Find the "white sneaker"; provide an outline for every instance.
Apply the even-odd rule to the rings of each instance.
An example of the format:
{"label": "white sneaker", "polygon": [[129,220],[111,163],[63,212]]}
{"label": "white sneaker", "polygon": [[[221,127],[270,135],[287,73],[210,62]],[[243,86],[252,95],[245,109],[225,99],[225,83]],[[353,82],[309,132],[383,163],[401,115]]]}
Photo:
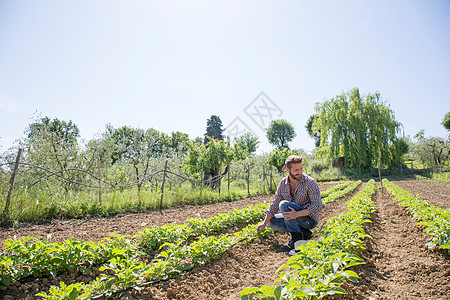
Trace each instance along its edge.
{"label": "white sneaker", "polygon": [[294,255],[300,251],[295,249],[299,248],[302,245],[306,245],[308,241],[309,240],[299,240],[297,241],[296,241],[294,245],[294,250],[293,248],[290,252],[289,250],[289,255],[293,256]]}

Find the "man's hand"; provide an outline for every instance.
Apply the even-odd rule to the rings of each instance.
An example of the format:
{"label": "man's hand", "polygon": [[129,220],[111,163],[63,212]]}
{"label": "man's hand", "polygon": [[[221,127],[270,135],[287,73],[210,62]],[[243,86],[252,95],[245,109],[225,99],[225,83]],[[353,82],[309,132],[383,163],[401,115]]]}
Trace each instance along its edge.
{"label": "man's hand", "polygon": [[287,220],[290,220],[295,219],[299,217],[299,211],[297,211],[291,207],[288,208],[292,211],[288,212],[286,212],[282,213],[284,218]]}
{"label": "man's hand", "polygon": [[265,229],[266,225],[267,224],[262,223],[258,225],[257,228],[257,232],[261,232]]}

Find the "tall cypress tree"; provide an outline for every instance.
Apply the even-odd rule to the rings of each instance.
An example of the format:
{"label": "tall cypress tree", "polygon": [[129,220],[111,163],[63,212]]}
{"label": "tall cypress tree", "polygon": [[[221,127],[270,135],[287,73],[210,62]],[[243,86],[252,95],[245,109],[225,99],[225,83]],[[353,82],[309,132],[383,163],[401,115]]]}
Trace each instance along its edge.
{"label": "tall cypress tree", "polygon": [[210,137],[216,140],[224,140],[224,138],[223,134],[224,130],[222,127],[223,125],[221,120],[219,116],[214,115],[210,115],[212,116],[207,120],[207,126],[204,140],[204,144],[207,144],[209,140],[208,141],[208,137]]}

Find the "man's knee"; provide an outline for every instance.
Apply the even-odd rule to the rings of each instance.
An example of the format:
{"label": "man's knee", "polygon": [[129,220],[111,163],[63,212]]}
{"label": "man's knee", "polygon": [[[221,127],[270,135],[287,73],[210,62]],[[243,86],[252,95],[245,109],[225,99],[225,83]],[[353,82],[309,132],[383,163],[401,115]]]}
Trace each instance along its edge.
{"label": "man's knee", "polygon": [[282,213],[285,212],[290,212],[292,207],[295,211],[298,211],[305,209],[303,207],[296,204],[292,202],[286,200],[282,200],[279,205],[279,209]]}
{"label": "man's knee", "polygon": [[299,226],[300,226],[307,229],[312,229],[318,225],[317,221],[316,221],[310,217],[303,217],[298,219]]}
{"label": "man's knee", "polygon": [[290,208],[289,203],[291,202],[284,200],[279,203],[279,210],[282,212],[286,212],[290,211],[289,206]]}

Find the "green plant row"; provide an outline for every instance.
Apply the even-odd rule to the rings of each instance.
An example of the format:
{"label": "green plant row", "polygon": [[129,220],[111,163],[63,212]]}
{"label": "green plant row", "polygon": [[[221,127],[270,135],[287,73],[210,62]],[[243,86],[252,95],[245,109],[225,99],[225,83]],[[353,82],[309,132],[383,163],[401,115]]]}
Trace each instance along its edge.
{"label": "green plant row", "polygon": [[[357,181],[351,181],[346,183],[342,183],[343,187],[335,190],[333,192],[329,193],[327,197],[322,197],[322,204],[325,205],[338,199],[341,198],[354,191],[362,182],[363,181],[359,180]],[[325,191],[326,192],[329,190]]]}
{"label": "green plant row", "polygon": [[386,179],[383,179],[383,184],[389,192],[394,196],[394,200],[398,202],[400,206],[404,206],[410,211],[414,218],[420,221],[415,225],[421,225],[425,226],[424,232],[433,237],[431,241],[427,243],[427,246],[431,248],[435,246],[438,246],[443,249],[447,249],[450,253],[450,209],[445,210],[439,207],[428,204],[427,201],[420,199],[420,195],[414,196],[409,192],[392,183]]}
{"label": "green plant row", "polygon": [[348,211],[332,218],[319,230],[322,235],[318,241],[310,241],[305,245],[301,245],[298,253],[290,258],[287,263],[281,266],[277,271],[278,277],[274,282],[276,286],[267,286],[246,288],[241,293],[241,299],[320,299],[328,295],[347,293],[340,287],[345,279],[355,282],[360,278],[355,272],[346,269],[351,266],[363,264],[363,260],[357,256],[357,250],[366,248],[363,242],[363,238],[371,238],[364,231],[362,224],[370,221],[370,216],[373,211],[374,203],[371,198],[376,190],[375,180],[370,180],[361,192],[347,202]]}
{"label": "green plant row", "polygon": [[330,188],[323,192],[321,192],[321,197],[324,198],[328,197],[330,194],[336,191],[341,190],[345,188],[353,182],[351,181],[347,181],[342,183],[341,183],[334,186]]}
{"label": "green plant row", "polygon": [[13,280],[17,280],[29,276],[39,277],[49,275],[55,276],[59,271],[71,271],[78,270],[84,273],[88,271],[89,266],[107,261],[114,257],[125,257],[129,256],[137,251],[137,244],[130,243],[130,240],[123,236],[117,234],[111,233],[111,238],[105,238],[101,241],[97,243],[86,241],[80,241],[73,238],[60,243],[50,242],[44,239],[40,240],[31,236],[22,238],[21,240],[9,239],[5,241],[4,252],[0,257],[0,286],[8,286]]}
{"label": "green plant row", "polygon": [[100,295],[111,295],[114,291],[132,288],[139,290],[144,285],[148,282],[165,279],[182,274],[211,260],[215,260],[228,250],[238,243],[245,244],[249,243],[257,237],[263,237],[273,232],[270,228],[258,234],[256,229],[257,225],[249,225],[240,231],[233,234],[225,234],[217,236],[201,236],[195,241],[188,245],[169,243],[163,245],[164,250],[154,259],[148,264],[142,261],[137,257],[112,259],[99,270],[107,272],[88,284],[82,283],[77,283],[66,286],[62,281],[59,287],[52,286],[48,293],[43,292],[36,295],[48,299],[88,299]]}
{"label": "green plant row", "polygon": [[163,244],[167,242],[177,242],[186,240],[190,238],[202,235],[208,235],[219,232],[234,225],[247,224],[253,223],[261,219],[264,215],[269,205],[265,203],[260,203],[252,207],[251,205],[243,209],[234,209],[228,213],[222,213],[207,219],[195,218],[191,218],[186,221],[186,224],[179,225],[171,224],[159,226],[152,226],[151,228],[147,228],[138,233],[137,237],[141,239],[140,245],[147,251],[156,250]]}
{"label": "green plant row", "polygon": [[9,239],[5,241],[4,252],[0,257],[0,286],[7,286],[13,281],[29,276],[39,277],[51,274],[55,276],[57,272],[78,270],[82,272],[87,271],[87,266],[101,264],[113,258],[129,257],[142,250],[146,252],[158,249],[161,245],[167,242],[183,242],[190,238],[202,235],[220,232],[233,225],[252,223],[262,218],[266,209],[268,208],[268,204],[260,203],[253,207],[249,206],[240,210],[235,209],[229,213],[217,215],[207,219],[193,218],[187,220],[187,224],[177,225],[173,224],[146,228],[131,238],[112,233],[110,238],[105,238],[98,243],[87,241],[79,241],[74,238],[60,243],[50,242],[44,239],[40,240],[31,236],[20,239]]}

